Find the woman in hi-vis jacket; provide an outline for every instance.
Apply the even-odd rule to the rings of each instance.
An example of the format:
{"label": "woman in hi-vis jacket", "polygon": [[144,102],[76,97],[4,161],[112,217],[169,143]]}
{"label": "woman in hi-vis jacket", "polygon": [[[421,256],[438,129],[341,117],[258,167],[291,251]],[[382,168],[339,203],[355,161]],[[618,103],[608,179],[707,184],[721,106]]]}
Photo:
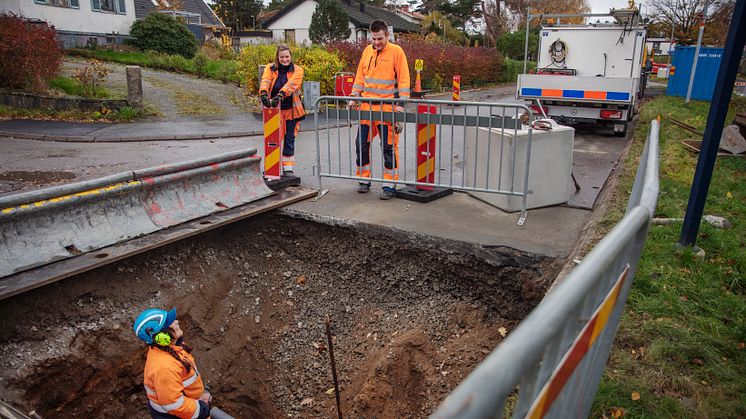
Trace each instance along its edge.
{"label": "woman in hi-vis jacket", "polygon": [[305,118],[305,112],[300,95],[304,72],[300,66],[293,64],[290,48],[286,45],[282,44],[277,47],[275,62],[265,66],[260,86],[259,92],[263,106],[268,107],[275,107],[280,106],[281,112],[281,118],[285,125],[285,132],[282,153],[282,170],[284,175],[294,175],[295,156],[295,138],[300,126],[300,121]]}

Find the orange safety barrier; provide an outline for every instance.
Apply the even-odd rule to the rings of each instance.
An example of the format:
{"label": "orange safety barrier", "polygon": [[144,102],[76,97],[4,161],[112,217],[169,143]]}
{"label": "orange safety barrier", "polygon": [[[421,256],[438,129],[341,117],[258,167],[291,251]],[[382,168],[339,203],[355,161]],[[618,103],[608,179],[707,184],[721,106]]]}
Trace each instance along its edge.
{"label": "orange safety barrier", "polygon": [[[434,183],[435,158],[436,142],[436,124],[427,124],[417,123],[417,181],[425,183]],[[436,114],[436,106],[418,105],[418,114]],[[427,186],[417,185],[416,188],[420,190],[434,190],[433,186]]]}
{"label": "orange safety barrier", "polygon": [[281,153],[283,142],[285,125],[282,120],[280,108],[265,108],[263,110],[264,142],[264,175],[265,179],[272,180],[280,179],[282,174],[281,161]]}
{"label": "orange safety barrier", "polygon": [[460,99],[460,82],[461,78],[460,75],[454,75],[453,77],[453,81],[452,100],[455,101],[459,101]]}

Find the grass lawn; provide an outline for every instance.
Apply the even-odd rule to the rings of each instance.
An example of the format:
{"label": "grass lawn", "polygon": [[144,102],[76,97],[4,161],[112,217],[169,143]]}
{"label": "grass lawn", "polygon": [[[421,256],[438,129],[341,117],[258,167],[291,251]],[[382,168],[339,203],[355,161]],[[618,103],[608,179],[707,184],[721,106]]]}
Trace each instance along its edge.
{"label": "grass lawn", "polygon": [[178,55],[169,55],[152,52],[126,51],[119,51],[103,49],[72,49],[65,51],[69,55],[96,59],[101,61],[114,62],[122,64],[139,66],[193,74],[225,82],[238,82],[238,62],[234,60],[207,60],[201,75],[195,65],[195,59],[187,59]]}
{"label": "grass lawn", "polygon": [[[49,89],[57,90],[67,95],[71,96],[84,97],[84,90],[82,85],[76,80],[72,78],[64,76],[57,76],[48,81]],[[104,99],[123,99],[124,97],[114,95],[103,87],[97,87],[95,93],[95,98]]]}
{"label": "grass lawn", "polygon": [[[654,418],[733,418],[746,417],[746,233],[746,158],[719,157],[714,170],[704,213],[726,217],[733,224],[731,229],[716,229],[703,221],[696,244],[707,252],[704,259],[695,258],[690,251],[676,251],[675,244],[679,239],[681,224],[651,226],[638,272],[622,319],[613,350],[592,410],[592,417],[619,416]],[[622,217],[650,121],[661,114],[660,194],[655,217],[683,217],[698,156],[686,150],[679,141],[694,138],[692,134],[668,122],[665,117],[670,116],[704,131],[709,107],[709,102],[693,101],[686,107],[682,98],[663,96],[642,105],[640,122],[634,132],[634,142],[612,200],[611,209],[600,223],[601,230],[609,229]],[[746,113],[746,99],[735,97],[725,123],[731,123],[735,112]],[[639,393],[639,400],[633,400],[632,393]]]}
{"label": "grass lawn", "polygon": [[146,116],[155,115],[154,111],[147,109],[141,112],[129,107],[124,107],[118,110],[106,112],[89,112],[78,110],[72,110],[62,111],[46,109],[26,109],[13,107],[4,105],[0,105],[0,120],[5,119],[26,119],[49,120],[59,120],[79,122],[130,122]]}

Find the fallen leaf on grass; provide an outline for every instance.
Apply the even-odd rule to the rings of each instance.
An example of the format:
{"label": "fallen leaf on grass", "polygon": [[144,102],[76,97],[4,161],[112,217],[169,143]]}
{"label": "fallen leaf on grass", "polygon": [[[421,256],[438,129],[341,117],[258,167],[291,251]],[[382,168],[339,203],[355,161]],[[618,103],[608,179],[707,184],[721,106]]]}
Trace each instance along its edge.
{"label": "fallen leaf on grass", "polygon": [[691,360],[691,363],[698,365],[704,365],[704,361],[703,360],[698,358],[695,358]]}
{"label": "fallen leaf on grass", "polygon": [[618,407],[612,407],[610,413],[612,418],[618,418],[622,417],[626,415],[626,413],[625,409]]}
{"label": "fallen leaf on grass", "polygon": [[639,392],[635,391],[634,390],[631,394],[631,399],[632,401],[636,401],[640,400],[641,397]]}
{"label": "fallen leaf on grass", "polygon": [[504,327],[500,327],[498,328],[498,332],[502,337],[506,337],[507,333],[507,329]]}
{"label": "fallen leaf on grass", "polygon": [[733,197],[733,196],[732,192],[728,191],[726,194],[726,197],[730,199],[734,198]]}
{"label": "fallen leaf on grass", "polygon": [[744,342],[740,342],[737,344],[737,348],[742,350],[742,349],[746,348],[746,343]]}

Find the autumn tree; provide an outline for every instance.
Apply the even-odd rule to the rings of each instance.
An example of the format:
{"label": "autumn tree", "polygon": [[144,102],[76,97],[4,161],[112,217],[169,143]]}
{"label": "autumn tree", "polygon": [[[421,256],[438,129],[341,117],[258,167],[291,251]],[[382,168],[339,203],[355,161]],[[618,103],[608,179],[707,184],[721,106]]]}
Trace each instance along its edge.
{"label": "autumn tree", "polygon": [[213,9],[218,17],[229,27],[234,31],[240,31],[250,26],[255,23],[256,18],[262,10],[263,6],[262,0],[214,0]]}
{"label": "autumn tree", "polygon": [[[518,27],[525,27],[526,16],[529,11],[533,14],[543,13],[544,14],[582,14],[591,12],[586,0],[504,0],[505,6],[514,15]],[[571,19],[562,19],[563,22],[572,23],[582,23],[583,18],[575,18]],[[531,22],[534,25],[538,24],[538,18]]]}
{"label": "autumn tree", "polygon": [[[666,36],[670,36],[672,25],[675,32],[674,37],[679,44],[688,45],[695,44],[697,40],[700,20],[704,12],[706,0],[651,0],[648,4],[650,8],[650,13],[654,18],[651,26],[659,32],[664,32]],[[727,33],[733,8],[735,4],[735,0],[710,1],[707,17],[706,15],[703,44],[723,44]]]}

